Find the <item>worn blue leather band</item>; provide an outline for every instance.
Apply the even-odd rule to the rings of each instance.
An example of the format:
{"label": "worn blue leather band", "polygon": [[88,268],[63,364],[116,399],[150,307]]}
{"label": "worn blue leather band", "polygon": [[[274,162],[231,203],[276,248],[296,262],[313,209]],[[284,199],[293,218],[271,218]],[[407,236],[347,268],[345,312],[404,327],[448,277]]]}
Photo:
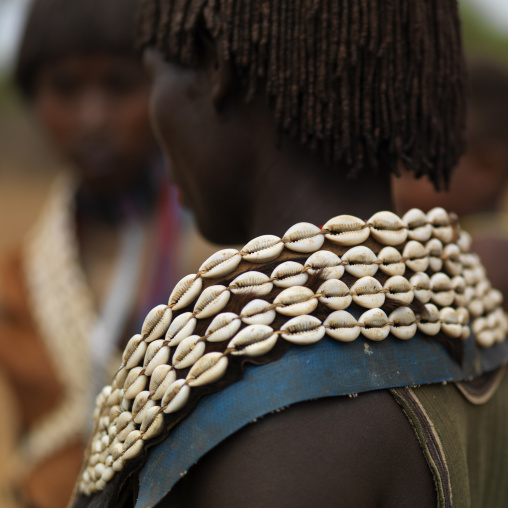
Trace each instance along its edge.
{"label": "worn blue leather band", "polygon": [[257,418],[283,407],[302,401],[332,396],[338,396],[396,387],[464,380],[495,369],[508,362],[508,342],[483,350],[476,347],[472,336],[465,342],[465,361],[461,368],[440,344],[420,334],[405,343],[390,335],[384,342],[373,342],[358,338],[355,342],[347,344],[337,342],[327,337],[313,345],[292,347],[281,360],[262,366],[247,366],[242,380],[217,393],[203,398],[191,414],[176,427],[164,442],[150,450],[147,461],[140,473],[140,490],[136,508],[153,507],[162,500],[184,473],[205,454],[229,436]]}

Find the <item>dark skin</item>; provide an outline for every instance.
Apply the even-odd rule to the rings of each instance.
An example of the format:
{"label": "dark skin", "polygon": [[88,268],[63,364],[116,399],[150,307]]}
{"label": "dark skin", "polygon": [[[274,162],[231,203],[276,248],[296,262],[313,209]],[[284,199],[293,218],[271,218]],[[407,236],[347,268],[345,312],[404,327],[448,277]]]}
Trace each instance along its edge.
{"label": "dark skin", "polygon": [[[242,243],[262,234],[282,234],[296,222],[307,221],[320,225],[338,214],[347,213],[366,218],[378,210],[392,209],[389,174],[365,174],[353,181],[325,166],[318,156],[285,137],[279,140],[272,114],[261,95],[246,105],[231,66],[212,43],[207,42],[202,62],[193,69],[165,61],[155,49],[146,51],[145,62],[153,78],[152,111],[157,135],[185,196],[195,213],[199,227],[208,239],[224,243]],[[269,416],[231,436],[198,463],[159,506],[164,507],[300,507],[314,506],[327,507],[428,507],[437,505],[433,480],[411,426],[396,403],[387,392],[373,392],[354,399],[344,398],[325,399],[298,404],[278,414]]]}

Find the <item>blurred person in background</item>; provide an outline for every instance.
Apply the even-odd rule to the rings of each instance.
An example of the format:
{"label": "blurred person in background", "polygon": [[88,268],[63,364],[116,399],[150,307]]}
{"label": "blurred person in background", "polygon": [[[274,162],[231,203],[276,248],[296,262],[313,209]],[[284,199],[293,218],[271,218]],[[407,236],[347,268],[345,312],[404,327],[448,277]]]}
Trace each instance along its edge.
{"label": "blurred person in background", "polygon": [[[473,250],[480,255],[490,277],[495,278],[497,288],[508,296],[508,213],[506,209],[506,201],[508,177],[508,70],[493,61],[484,58],[471,60],[469,67],[469,103],[467,127],[468,148],[455,170],[448,190],[437,192],[431,182],[423,177],[417,180],[407,172],[403,172],[401,177],[393,179],[394,197],[397,208],[402,214],[413,207],[429,210],[437,206],[442,206],[458,214],[463,227],[471,233],[473,238]],[[505,308],[508,308],[508,300],[505,300]]]}
{"label": "blurred person in background", "polygon": [[457,0],[331,1],[266,0],[144,0],[139,34],[148,70],[153,74],[152,110],[159,140],[204,235],[221,243],[243,242],[241,250],[222,249],[176,285],[168,299],[163,299],[125,349],[118,373],[97,399],[95,427],[76,492],[75,507],[222,507],[429,507],[441,506],[505,508],[508,504],[507,469],[508,419],[508,323],[499,291],[492,289],[480,261],[470,253],[470,238],[444,209],[415,210],[401,218],[392,212],[391,177],[401,165],[428,176],[436,186],[445,185],[465,148],[466,79]]}
{"label": "blurred person in background", "polygon": [[19,426],[17,446],[22,475],[21,496],[29,506],[51,508],[65,507],[81,463],[84,445],[92,428],[89,412],[99,388],[113,376],[118,357],[128,338],[127,331],[140,325],[145,314],[194,263],[202,246],[180,206],[176,188],[169,184],[159,151],[151,133],[148,114],[149,82],[132,44],[137,0],[35,0],[30,11],[18,56],[15,79],[39,127],[69,171],[58,178],[37,221],[23,246],[3,263],[0,286],[0,371],[12,389]]}

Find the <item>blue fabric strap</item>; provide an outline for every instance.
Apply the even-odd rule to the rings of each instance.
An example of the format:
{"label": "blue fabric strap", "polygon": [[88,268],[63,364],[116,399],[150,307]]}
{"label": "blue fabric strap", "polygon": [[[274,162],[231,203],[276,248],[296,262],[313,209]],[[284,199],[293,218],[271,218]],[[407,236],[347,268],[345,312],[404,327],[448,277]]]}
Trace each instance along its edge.
{"label": "blue fabric strap", "polygon": [[229,436],[254,420],[273,411],[298,402],[325,397],[338,396],[396,387],[464,380],[495,369],[508,362],[508,341],[483,351],[476,347],[472,336],[465,343],[465,361],[460,367],[439,343],[420,334],[408,341],[401,341],[390,335],[384,342],[373,342],[360,339],[348,344],[340,343],[327,337],[313,345],[292,347],[281,360],[262,366],[247,366],[243,378],[222,391],[203,398],[191,414],[176,427],[164,442],[150,450],[147,461],[140,473],[140,490],[136,508],[153,507],[162,500],[186,471],[205,454]]}

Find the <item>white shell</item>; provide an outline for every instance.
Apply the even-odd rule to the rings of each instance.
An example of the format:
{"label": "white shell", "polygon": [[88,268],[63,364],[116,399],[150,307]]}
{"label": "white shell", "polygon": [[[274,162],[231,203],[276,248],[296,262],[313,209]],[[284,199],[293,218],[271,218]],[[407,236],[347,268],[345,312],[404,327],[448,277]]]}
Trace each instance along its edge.
{"label": "white shell", "polygon": [[461,337],[462,333],[462,326],[459,322],[459,318],[458,314],[455,309],[450,307],[446,307],[440,310],[441,329],[449,336],[453,338],[457,338]]}
{"label": "white shell", "polygon": [[380,251],[377,256],[378,260],[382,262],[382,264],[379,264],[379,269],[384,273],[390,276],[404,275],[406,267],[405,263],[402,260],[402,256],[398,250],[391,246],[387,246]]}
{"label": "white shell", "polygon": [[448,213],[443,208],[437,207],[428,212],[427,215],[428,222],[433,225],[433,236],[440,240],[444,243],[448,243],[453,240],[454,232],[453,228],[450,224],[450,219]]}
{"label": "white shell", "polygon": [[496,337],[492,330],[485,330],[475,335],[475,340],[478,345],[482,347],[488,348],[493,346],[496,340]]}
{"label": "white shell", "polygon": [[176,346],[184,339],[188,337],[193,334],[197,323],[197,321],[191,312],[186,312],[176,317],[170,325],[165,337],[166,341],[168,341],[168,345],[172,347]]}
{"label": "white shell", "polygon": [[443,257],[445,267],[449,274],[453,276],[460,275],[462,272],[462,264],[460,260],[460,256],[461,252],[457,244],[449,244],[444,247],[443,252],[442,259]]}
{"label": "white shell", "polygon": [[[127,412],[124,412],[118,417],[116,425],[117,429],[117,432],[120,432],[124,430],[133,420],[132,414],[130,412],[126,411]],[[113,455],[115,459],[117,458],[112,451]]]}
{"label": "white shell", "polygon": [[421,318],[417,325],[418,329],[426,335],[433,336],[437,335],[441,329],[440,316],[439,311],[435,305],[431,304],[426,304],[425,307],[427,314],[427,318]]}
{"label": "white shell", "polygon": [[326,238],[336,244],[344,246],[352,246],[361,244],[369,237],[370,231],[363,220],[353,216],[347,215],[340,215],[328,221],[323,227]]}
{"label": "white shell", "polygon": [[425,246],[429,255],[429,263],[430,269],[435,272],[439,272],[442,268],[443,262],[441,258],[443,251],[443,243],[435,237],[427,242],[426,246]]}
{"label": "white shell", "polygon": [[248,303],[241,311],[241,317],[243,322],[248,325],[260,324],[265,325],[270,325],[274,320],[276,316],[276,311],[273,309],[271,304],[263,300],[255,299]]}
{"label": "white shell", "polygon": [[191,274],[180,280],[171,293],[168,304],[174,310],[179,310],[184,308],[193,302],[197,297],[201,291],[202,287],[202,279],[195,274]]}
{"label": "white shell", "polygon": [[156,437],[163,431],[164,425],[164,418],[161,412],[161,408],[157,406],[151,408],[147,411],[143,420],[141,424],[140,431],[142,435],[142,439],[145,441]]}
{"label": "white shell", "polygon": [[282,240],[287,248],[293,251],[303,253],[309,253],[318,251],[322,246],[325,239],[320,229],[316,226],[310,223],[302,222],[291,227],[285,234]]}
{"label": "white shell", "polygon": [[375,275],[378,269],[378,265],[376,263],[377,257],[372,250],[364,246],[358,246],[347,251],[342,257],[342,261],[347,263],[345,267],[345,270],[352,275],[358,278]]}
{"label": "white shell", "polygon": [[139,430],[135,430],[130,433],[125,441],[124,446],[123,459],[127,461],[131,460],[140,454],[142,450],[143,446],[143,442],[141,438],[141,434]]}
{"label": "white shell", "polygon": [[231,339],[238,331],[241,325],[241,320],[237,314],[227,312],[216,316],[209,326],[206,332],[206,340],[209,342],[222,342]]}
{"label": "white shell", "polygon": [[455,296],[453,289],[451,280],[446,274],[442,273],[437,273],[432,275],[431,279],[432,301],[438,305],[442,307],[448,306],[452,304],[454,300]]}
{"label": "white shell", "polygon": [[139,393],[136,397],[133,402],[132,410],[132,414],[134,418],[134,422],[139,425],[141,424],[144,418],[146,413],[149,409],[155,405],[155,401],[150,399],[150,392],[145,390]]}
{"label": "white shell", "polygon": [[188,385],[191,387],[201,386],[213,383],[221,379],[227,370],[228,360],[222,353],[212,352],[199,359],[189,372],[187,376]]}
{"label": "white shell", "polygon": [[[142,336],[138,334],[133,336],[129,341],[124,351],[122,361],[122,366],[126,369],[131,369],[138,365],[142,360],[144,356],[147,349],[147,344],[143,340]],[[99,401],[97,405],[101,405]]]}
{"label": "white shell", "polygon": [[250,325],[240,331],[228,345],[228,349],[232,349],[231,354],[234,355],[250,356],[252,357],[261,356],[269,352],[275,346],[278,337],[272,328],[266,325]]}
{"label": "white shell", "polygon": [[301,286],[305,285],[308,279],[308,274],[304,270],[304,266],[298,262],[288,261],[281,264],[274,269],[271,275],[271,278],[275,286],[286,288],[294,286]]}
{"label": "white shell", "polygon": [[277,306],[276,309],[278,313],[288,316],[295,316],[309,314],[315,310],[318,304],[318,301],[313,291],[306,287],[297,286],[286,289],[283,291],[275,298],[274,303]]}
{"label": "white shell", "polygon": [[149,390],[152,395],[152,399],[156,401],[161,399],[168,388],[176,379],[176,373],[172,366],[168,365],[160,365],[153,371],[150,382]]}
{"label": "white shell", "polygon": [[432,228],[430,224],[428,224],[427,217],[425,213],[419,209],[413,208],[406,213],[403,217],[403,221],[408,225],[408,235],[409,239],[424,242],[428,241],[432,234]]}
{"label": "white shell", "polygon": [[370,227],[372,237],[380,243],[386,245],[398,245],[406,241],[408,235],[407,224],[402,219],[392,212],[383,211],[375,214],[368,220],[368,224]]}
{"label": "white shell", "polygon": [[172,319],[172,311],[167,305],[158,305],[148,313],[143,324],[141,334],[146,342],[150,342],[162,336],[166,331]]}
{"label": "white shell", "polygon": [[201,337],[197,335],[193,335],[186,338],[180,343],[175,352],[172,360],[173,366],[177,369],[184,369],[193,365],[204,353],[206,347]]}
{"label": "white shell", "polygon": [[383,289],[380,282],[376,279],[372,277],[364,277],[360,279],[352,286],[350,291],[354,302],[363,307],[371,309],[381,307],[385,301],[385,296],[381,289]]}
{"label": "white shell", "polygon": [[389,317],[390,322],[393,323],[390,327],[391,333],[396,337],[402,340],[408,340],[415,336],[417,328],[416,317],[413,311],[407,307],[400,307],[392,312]]}
{"label": "white shell", "polygon": [[311,344],[321,340],[324,336],[326,331],[321,321],[317,317],[306,315],[301,315],[290,320],[281,327],[281,334],[284,339],[290,342],[301,345]]}
{"label": "white shell", "polygon": [[273,285],[268,276],[260,272],[254,271],[250,271],[241,274],[230,284],[229,288],[232,293],[237,294],[244,294],[246,293],[258,296],[265,296],[271,292],[273,288]]}
{"label": "white shell", "polygon": [[429,302],[431,298],[432,294],[430,288],[431,286],[430,281],[430,277],[425,273],[417,273],[411,277],[410,282],[412,286],[414,294],[417,300],[424,304]]}
{"label": "white shell", "polygon": [[386,339],[390,332],[390,327],[388,318],[383,310],[375,308],[365,312],[360,317],[358,321],[364,327],[361,327],[361,333],[370,340],[379,341]]}
{"label": "white shell", "polygon": [[195,305],[194,310],[195,316],[199,319],[204,319],[212,316],[222,311],[227,304],[230,298],[230,293],[224,285],[215,285],[207,288],[202,292]]}
{"label": "white shell", "polygon": [[283,243],[279,237],[271,235],[265,235],[254,239],[244,246],[242,250],[243,259],[253,263],[262,263],[271,261],[277,258],[281,253],[284,247]]}
{"label": "white shell", "polygon": [[468,309],[472,316],[477,317],[481,316],[484,312],[484,306],[482,300],[476,298],[471,301],[468,305]]}
{"label": "white shell", "polygon": [[386,298],[398,301],[409,305],[413,300],[415,295],[414,294],[411,283],[404,277],[400,276],[395,276],[390,278],[384,283],[384,288],[389,291],[386,293]]}
{"label": "white shell", "polygon": [[406,266],[415,272],[425,272],[429,265],[429,260],[426,248],[420,243],[416,241],[409,241],[405,246],[403,252],[403,256],[406,260]]}
{"label": "white shell", "polygon": [[203,278],[217,278],[228,275],[234,271],[238,266],[242,259],[240,252],[235,249],[224,249],[217,252],[208,258],[200,267],[199,272]]}
{"label": "white shell", "polygon": [[172,384],[167,390],[162,400],[161,405],[163,409],[164,413],[168,414],[176,412],[184,407],[188,400],[190,393],[190,387],[186,384],[186,380],[182,379],[179,379]]}
{"label": "white shell", "polygon": [[343,281],[332,279],[323,283],[318,290],[318,294],[321,294],[318,300],[333,310],[342,310],[348,308],[352,301],[349,288]]}
{"label": "white shell", "polygon": [[461,276],[455,276],[451,281],[455,296],[455,303],[460,307],[464,307],[468,303],[465,292],[466,290],[466,284],[465,279]]}
{"label": "white shell", "polygon": [[331,313],[324,322],[324,324],[327,334],[334,339],[344,342],[350,342],[355,340],[360,334],[360,328],[356,319],[348,312],[342,310]]}
{"label": "white shell", "polygon": [[136,426],[134,422],[133,421],[128,423],[128,424],[122,431],[118,433],[117,438],[118,442],[122,443],[126,440],[128,436],[132,431],[136,430]]}
{"label": "white shell", "polygon": [[459,247],[463,253],[467,253],[470,252],[472,244],[472,239],[471,235],[467,232],[465,231],[461,231],[458,238],[457,243]]}
{"label": "white shell", "polygon": [[148,380],[147,376],[141,374],[142,370],[142,367],[134,367],[129,373],[127,377],[123,388],[124,392],[123,394],[123,398],[129,400],[134,399],[140,392],[144,390]]}
{"label": "white shell", "polygon": [[164,344],[164,340],[158,340],[151,343],[146,352],[144,362],[144,366],[146,376],[151,376],[155,368],[161,365],[168,363],[170,355],[170,348]]}
{"label": "white shell", "polygon": [[344,273],[344,267],[339,256],[330,251],[323,250],[315,253],[308,258],[305,264],[305,266],[311,267],[308,272],[313,275],[319,271],[321,277],[325,279],[340,279]]}

